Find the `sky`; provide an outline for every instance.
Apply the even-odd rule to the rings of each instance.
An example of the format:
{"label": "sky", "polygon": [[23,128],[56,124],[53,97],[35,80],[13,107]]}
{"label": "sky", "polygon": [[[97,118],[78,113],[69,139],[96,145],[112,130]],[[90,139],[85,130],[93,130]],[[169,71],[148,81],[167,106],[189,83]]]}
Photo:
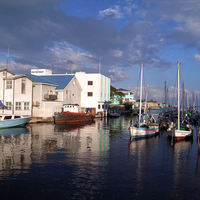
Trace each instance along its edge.
{"label": "sky", "polygon": [[99,0],[0,0],[0,69],[6,68],[10,71],[16,74],[28,74],[33,68],[46,69],[51,69],[54,74],[69,73],[73,73],[81,71],[88,73],[100,73],[111,79],[111,86],[118,88],[122,88],[134,91],[136,97],[139,84],[141,62],[144,66],[144,75],[145,85],[148,86],[148,99],[160,101],[164,100],[164,88],[166,80],[169,102],[171,100],[177,85],[177,60],[180,64],[181,81],[184,83],[185,90],[189,99],[195,95],[195,99],[199,98],[200,50],[200,0]]}

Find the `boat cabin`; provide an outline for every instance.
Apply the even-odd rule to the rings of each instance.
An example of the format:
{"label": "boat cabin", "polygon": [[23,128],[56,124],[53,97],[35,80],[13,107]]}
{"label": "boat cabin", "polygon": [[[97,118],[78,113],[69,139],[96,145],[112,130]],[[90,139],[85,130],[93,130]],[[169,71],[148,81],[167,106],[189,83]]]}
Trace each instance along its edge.
{"label": "boat cabin", "polygon": [[16,119],[23,118],[19,115],[0,115],[0,121],[7,120]]}
{"label": "boat cabin", "polygon": [[79,105],[77,104],[63,104],[62,108],[62,112],[68,112],[66,111],[78,113],[79,111]]}

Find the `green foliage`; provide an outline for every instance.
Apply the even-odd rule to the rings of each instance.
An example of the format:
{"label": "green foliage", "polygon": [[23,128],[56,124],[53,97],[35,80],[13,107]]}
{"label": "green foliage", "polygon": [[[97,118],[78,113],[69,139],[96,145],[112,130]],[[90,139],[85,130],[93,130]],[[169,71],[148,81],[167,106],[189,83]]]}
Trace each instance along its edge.
{"label": "green foliage", "polygon": [[112,99],[116,98],[117,98],[117,99],[120,103],[121,105],[123,102],[122,98],[126,95],[122,92],[118,91],[115,87],[111,86],[110,87],[110,99],[114,100]]}

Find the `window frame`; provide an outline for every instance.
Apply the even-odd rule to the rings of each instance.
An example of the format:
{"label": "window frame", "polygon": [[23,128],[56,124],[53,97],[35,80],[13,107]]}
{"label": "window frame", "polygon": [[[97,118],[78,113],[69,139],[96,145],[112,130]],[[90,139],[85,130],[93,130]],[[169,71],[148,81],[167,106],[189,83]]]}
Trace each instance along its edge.
{"label": "window frame", "polygon": [[22,78],[21,83],[21,94],[26,94],[26,78]]}
{"label": "window frame", "polygon": [[30,102],[24,102],[24,110],[30,110]]}
{"label": "window frame", "polygon": [[12,89],[12,80],[6,80],[6,89]]}
{"label": "window frame", "polygon": [[89,97],[93,97],[93,92],[87,92],[87,96]]}
{"label": "window frame", "polygon": [[93,85],[93,81],[88,81],[88,85]]}
{"label": "window frame", "polygon": [[15,110],[22,110],[22,106],[21,108],[22,103],[20,102],[15,102]]}

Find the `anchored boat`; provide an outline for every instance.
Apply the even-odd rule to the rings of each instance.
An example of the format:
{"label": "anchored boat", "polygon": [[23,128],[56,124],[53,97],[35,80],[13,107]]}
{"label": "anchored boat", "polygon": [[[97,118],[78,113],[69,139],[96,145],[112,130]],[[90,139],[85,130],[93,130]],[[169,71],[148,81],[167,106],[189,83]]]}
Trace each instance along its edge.
{"label": "anchored boat", "polygon": [[76,104],[64,104],[62,108],[62,112],[55,112],[54,114],[55,120],[55,124],[67,124],[80,123],[91,122],[93,121],[95,116],[90,113],[91,112],[83,113],[78,112],[78,110],[79,106]]}

